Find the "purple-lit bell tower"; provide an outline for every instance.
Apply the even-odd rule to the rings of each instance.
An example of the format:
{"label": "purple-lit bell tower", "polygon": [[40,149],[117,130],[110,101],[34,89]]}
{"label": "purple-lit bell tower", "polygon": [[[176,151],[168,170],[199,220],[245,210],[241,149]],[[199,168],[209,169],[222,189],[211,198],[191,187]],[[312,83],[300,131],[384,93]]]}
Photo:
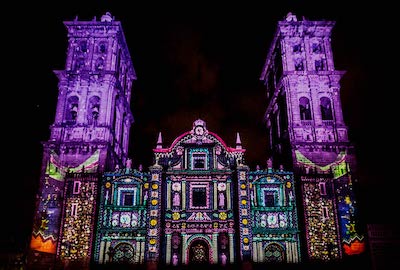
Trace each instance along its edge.
{"label": "purple-lit bell tower", "polygon": [[269,134],[269,149],[275,166],[281,165],[294,171],[297,184],[301,189],[301,196],[304,215],[303,227],[306,259],[327,261],[339,259],[347,255],[360,254],[364,249],[364,238],[358,234],[355,203],[353,192],[353,181],[356,171],[354,149],[348,138],[348,130],[343,118],[340,96],[340,80],[345,72],[335,70],[331,44],[331,36],[335,21],[309,21],[305,19],[300,20],[290,12],[283,20],[278,22],[276,31],[260,78],[266,86],[267,106],[265,119]]}
{"label": "purple-lit bell tower", "polygon": [[[121,24],[112,17],[110,13],[106,13],[100,20],[94,18],[90,21],[73,20],[64,22],[68,33],[68,45],[65,69],[54,71],[58,78],[58,99],[54,122],[50,127],[51,134],[49,140],[43,143],[43,161],[31,245],[31,264],[39,263],[44,264],[54,262],[55,257],[68,260],[89,258],[93,234],[85,235],[83,239],[73,235],[79,228],[93,231],[97,186],[97,181],[92,177],[124,163],[127,159],[130,128],[133,121],[130,105],[132,84],[136,76]],[[88,211],[88,203],[92,210]]]}

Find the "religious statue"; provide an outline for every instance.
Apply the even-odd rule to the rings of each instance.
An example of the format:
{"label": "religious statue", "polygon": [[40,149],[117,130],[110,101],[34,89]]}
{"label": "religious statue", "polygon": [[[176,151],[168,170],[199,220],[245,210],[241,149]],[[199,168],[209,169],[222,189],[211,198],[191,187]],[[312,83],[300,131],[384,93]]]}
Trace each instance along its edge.
{"label": "religious statue", "polygon": [[128,158],[126,162],[126,168],[131,169],[132,167],[132,159]]}
{"label": "religious statue", "polygon": [[272,169],[273,163],[272,165],[272,160],[270,157],[267,161],[267,167],[268,169]]}
{"label": "religious statue", "polygon": [[180,204],[180,196],[178,192],[175,192],[173,198],[173,206],[179,206]]}
{"label": "religious statue", "polygon": [[225,204],[225,197],[222,191],[221,193],[220,191],[219,196],[219,204],[218,204],[220,208],[224,208]]}
{"label": "religious statue", "polygon": [[174,253],[172,257],[172,264],[175,266],[179,265],[178,264],[178,257],[176,253]]}
{"label": "religious statue", "polygon": [[226,265],[227,259],[227,257],[224,252],[223,254],[222,252],[221,257],[221,263],[224,267]]}

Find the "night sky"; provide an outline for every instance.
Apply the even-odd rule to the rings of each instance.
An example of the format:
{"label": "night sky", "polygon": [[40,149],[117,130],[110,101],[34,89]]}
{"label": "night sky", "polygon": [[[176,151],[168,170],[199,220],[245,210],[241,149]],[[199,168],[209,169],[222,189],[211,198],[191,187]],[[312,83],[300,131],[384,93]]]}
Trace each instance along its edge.
{"label": "night sky", "polygon": [[41,142],[49,139],[49,126],[53,123],[57,100],[57,80],[52,70],[64,69],[68,36],[62,21],[69,21],[78,16],[80,20],[92,20],[95,15],[99,19],[107,11],[121,21],[138,79],[133,85],[131,106],[135,121],[132,127],[129,154],[136,168],[141,163],[145,168],[150,166],[158,132],[162,131],[165,148],[178,136],[191,128],[192,122],[198,118],[205,120],[209,130],[218,134],[229,146],[234,146],[236,132],[240,133],[243,147],[247,149],[246,161],[252,170],[259,163],[263,168],[268,157],[263,116],[266,108],[264,87],[259,79],[277,23],[290,11],[309,20],[333,20],[337,22],[331,37],[336,69],[348,71],[343,78],[341,91],[344,119],[349,128],[349,136],[355,146],[360,170],[357,187],[360,216],[367,223],[391,222],[390,212],[397,207],[395,195],[399,177],[395,170],[397,132],[388,128],[398,129],[398,120],[394,111],[396,101],[393,96],[399,88],[395,82],[393,64],[398,64],[394,59],[397,53],[391,34],[398,33],[394,29],[394,17],[389,15],[390,8],[382,5],[351,7],[339,2],[331,5],[324,1],[278,1],[274,4],[231,4],[219,5],[188,1],[181,5],[159,4],[137,5],[133,2],[127,6],[110,1],[61,2],[54,4],[34,4],[9,10],[7,18],[3,18],[4,38],[7,43],[3,53],[5,58],[2,89],[4,114],[3,134],[6,134],[5,149],[2,186],[2,225],[1,250],[20,249],[27,245],[31,228],[42,157]]}

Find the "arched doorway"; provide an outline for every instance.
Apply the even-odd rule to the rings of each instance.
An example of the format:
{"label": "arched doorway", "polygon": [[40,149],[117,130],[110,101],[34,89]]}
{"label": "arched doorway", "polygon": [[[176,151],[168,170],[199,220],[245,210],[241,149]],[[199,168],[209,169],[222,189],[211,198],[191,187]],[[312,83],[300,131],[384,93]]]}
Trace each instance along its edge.
{"label": "arched doorway", "polygon": [[226,264],[229,260],[229,239],[228,234],[224,232],[225,233],[220,233],[218,237],[218,262],[222,265],[226,265]]}
{"label": "arched doorway", "polygon": [[207,243],[205,240],[197,239],[192,242],[189,247],[189,263],[192,264],[208,264],[209,262],[209,248]]}
{"label": "arched doorway", "polygon": [[112,254],[109,256],[112,257],[112,262],[117,263],[129,264],[134,263],[135,260],[134,255],[134,249],[132,245],[128,243],[121,243],[114,247]]}
{"label": "arched doorway", "polygon": [[275,243],[270,243],[272,244],[268,244],[265,249],[265,262],[272,263],[277,263],[284,262],[285,258],[284,254],[284,250],[280,245]]}

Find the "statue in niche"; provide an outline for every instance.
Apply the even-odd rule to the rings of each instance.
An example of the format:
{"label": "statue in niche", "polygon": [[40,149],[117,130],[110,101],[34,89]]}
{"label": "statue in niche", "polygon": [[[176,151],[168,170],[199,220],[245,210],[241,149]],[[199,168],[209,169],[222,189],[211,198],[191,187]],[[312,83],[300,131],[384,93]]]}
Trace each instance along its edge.
{"label": "statue in niche", "polygon": [[226,265],[227,259],[227,257],[224,252],[223,254],[222,252],[221,257],[221,263],[224,267]]}
{"label": "statue in niche", "polygon": [[272,160],[270,157],[267,161],[267,167],[268,169],[272,169],[273,164],[272,166]]}
{"label": "statue in niche", "polygon": [[173,198],[173,206],[180,206],[180,196],[178,192],[175,192]]}
{"label": "statue in niche", "polygon": [[132,159],[128,158],[126,162],[126,168],[131,169],[132,167]]}
{"label": "statue in niche", "polygon": [[172,257],[172,264],[175,266],[179,265],[178,264],[178,257],[176,253],[174,253]]}
{"label": "statue in niche", "polygon": [[181,242],[179,235],[176,232],[172,237],[172,248],[176,250],[177,249],[178,249]]}
{"label": "statue in niche", "polygon": [[219,199],[219,204],[218,204],[220,208],[224,208],[225,204],[225,197],[223,192],[220,192],[218,196],[220,197],[218,197]]}

